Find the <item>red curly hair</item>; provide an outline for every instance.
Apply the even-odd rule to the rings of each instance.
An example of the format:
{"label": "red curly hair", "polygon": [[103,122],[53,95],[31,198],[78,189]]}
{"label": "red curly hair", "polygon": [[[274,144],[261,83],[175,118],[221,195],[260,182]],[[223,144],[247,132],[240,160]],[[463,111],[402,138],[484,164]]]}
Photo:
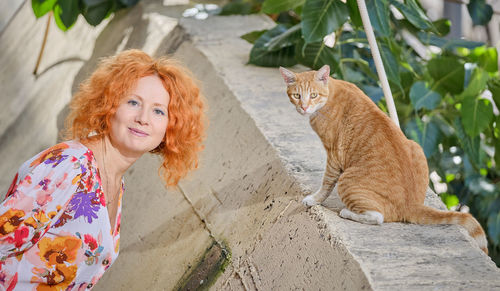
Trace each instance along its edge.
{"label": "red curly hair", "polygon": [[70,113],[66,121],[66,138],[79,140],[85,142],[95,139],[102,135],[108,135],[110,131],[111,119],[124,97],[132,90],[140,78],[151,75],[155,75],[159,77],[170,97],[170,101],[168,105],[168,123],[165,135],[161,144],[151,152],[161,156],[163,160],[159,173],[163,178],[168,186],[175,186],[189,171],[198,167],[198,154],[203,148],[202,142],[205,128],[204,101],[196,81],[187,69],[174,60],[163,57],[154,59],[142,51],[133,49],[124,51],[114,56],[102,59],[97,68],[90,77],[81,84],[79,90],[70,103]]}

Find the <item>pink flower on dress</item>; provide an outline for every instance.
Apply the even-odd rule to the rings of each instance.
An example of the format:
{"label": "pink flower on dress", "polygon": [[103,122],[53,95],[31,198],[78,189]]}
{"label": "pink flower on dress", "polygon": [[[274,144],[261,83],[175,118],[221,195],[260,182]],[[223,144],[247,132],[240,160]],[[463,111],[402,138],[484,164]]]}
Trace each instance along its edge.
{"label": "pink flower on dress", "polygon": [[25,240],[28,236],[29,235],[29,231],[28,227],[23,227],[25,226],[18,228],[14,233],[14,237],[7,237],[6,239],[8,243],[15,244],[16,249],[17,248],[20,248],[25,242]]}
{"label": "pink flower on dress", "polygon": [[95,238],[94,238],[90,235],[89,234],[85,234],[84,237],[84,242],[88,245],[93,252],[98,246],[98,244]]}

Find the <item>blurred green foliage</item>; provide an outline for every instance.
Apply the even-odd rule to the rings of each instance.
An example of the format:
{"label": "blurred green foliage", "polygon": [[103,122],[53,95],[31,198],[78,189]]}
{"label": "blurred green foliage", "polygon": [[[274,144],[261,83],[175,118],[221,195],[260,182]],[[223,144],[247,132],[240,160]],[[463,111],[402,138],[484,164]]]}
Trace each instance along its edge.
{"label": "blurred green foliage", "polygon": [[96,26],[113,13],[121,9],[133,6],[140,0],[31,0],[33,12],[38,19],[52,10],[54,18],[57,25],[61,30],[66,31],[72,27],[81,13],[88,23],[93,26]]}

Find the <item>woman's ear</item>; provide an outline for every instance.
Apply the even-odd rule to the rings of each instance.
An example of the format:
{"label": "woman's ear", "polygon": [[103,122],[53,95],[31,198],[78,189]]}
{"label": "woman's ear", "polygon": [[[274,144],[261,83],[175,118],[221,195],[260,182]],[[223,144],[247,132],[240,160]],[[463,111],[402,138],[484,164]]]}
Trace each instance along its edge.
{"label": "woman's ear", "polygon": [[315,76],[315,80],[318,81],[323,82],[325,86],[326,85],[328,84],[328,80],[330,76],[330,68],[328,65],[324,65],[316,72]]}
{"label": "woman's ear", "polygon": [[296,77],[295,73],[280,66],[279,69],[282,76],[287,86],[294,84],[296,81]]}

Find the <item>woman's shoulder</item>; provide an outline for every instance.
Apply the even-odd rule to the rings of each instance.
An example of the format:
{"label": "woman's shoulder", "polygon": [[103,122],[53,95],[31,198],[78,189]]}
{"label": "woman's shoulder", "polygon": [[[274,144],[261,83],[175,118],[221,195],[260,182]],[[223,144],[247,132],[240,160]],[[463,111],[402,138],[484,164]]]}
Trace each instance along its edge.
{"label": "woman's shoulder", "polygon": [[83,162],[92,159],[93,154],[88,148],[79,142],[74,140],[70,140],[55,145],[37,154],[27,161],[21,166],[19,170],[20,174],[25,173],[31,171],[34,167],[44,166],[54,168],[62,163],[75,162]]}

